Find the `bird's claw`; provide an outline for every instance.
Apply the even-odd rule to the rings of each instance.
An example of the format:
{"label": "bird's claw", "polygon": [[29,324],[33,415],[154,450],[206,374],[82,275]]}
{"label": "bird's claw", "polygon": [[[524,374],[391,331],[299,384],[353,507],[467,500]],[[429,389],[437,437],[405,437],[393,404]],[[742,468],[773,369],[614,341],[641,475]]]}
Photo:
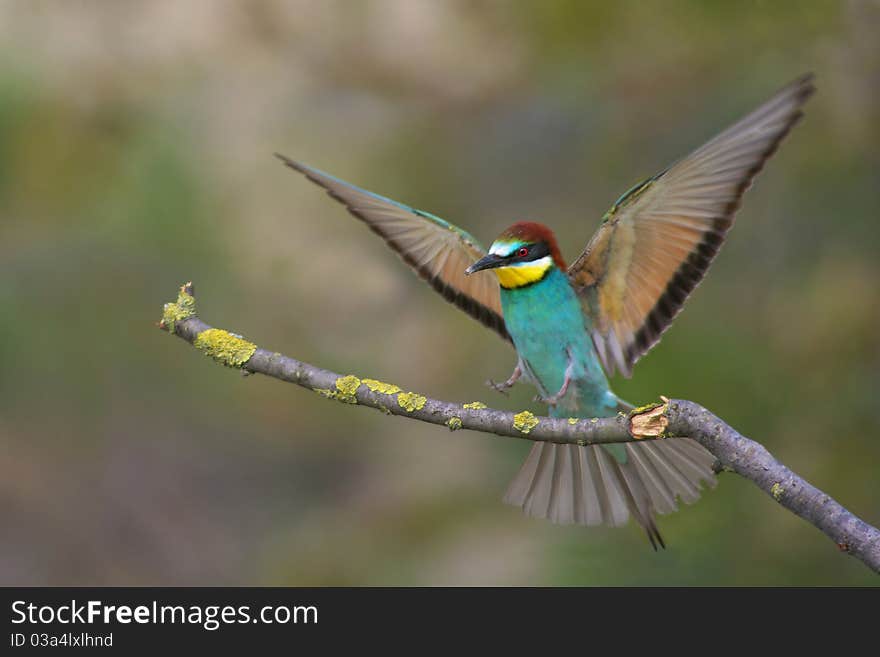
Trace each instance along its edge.
{"label": "bird's claw", "polygon": [[501,383],[496,383],[493,379],[488,379],[485,383],[486,386],[508,397],[508,390],[511,386],[505,382]]}
{"label": "bird's claw", "polygon": [[559,396],[554,396],[545,398],[539,394],[534,397],[533,401],[545,404],[552,407],[557,405],[559,401]]}

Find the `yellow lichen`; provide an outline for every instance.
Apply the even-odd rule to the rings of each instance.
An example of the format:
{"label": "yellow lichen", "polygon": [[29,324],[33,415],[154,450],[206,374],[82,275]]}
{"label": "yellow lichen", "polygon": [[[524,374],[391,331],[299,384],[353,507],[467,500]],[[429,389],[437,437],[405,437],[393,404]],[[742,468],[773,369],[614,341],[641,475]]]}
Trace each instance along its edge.
{"label": "yellow lichen", "polygon": [[579,419],[579,418],[570,417],[569,419],[568,417],[568,424],[570,425],[574,425],[578,423]]}
{"label": "yellow lichen", "polygon": [[662,402],[654,402],[638,407],[634,408],[629,414],[633,415],[647,412],[656,408],[662,405]]}
{"label": "yellow lichen", "polygon": [[463,404],[463,408],[467,409],[478,410],[485,409],[488,407],[484,403],[477,401],[474,402]]}
{"label": "yellow lichen", "polygon": [[771,493],[775,500],[780,501],[781,498],[785,491],[784,487],[778,482],[775,482],[771,488]]}
{"label": "yellow lichen", "polygon": [[251,357],[257,349],[256,345],[246,340],[240,336],[221,329],[212,328],[199,333],[192,344],[204,353],[223,365],[234,368],[241,368]]}
{"label": "yellow lichen", "polygon": [[461,418],[457,417],[451,417],[446,423],[450,430],[454,431],[462,428],[462,422]]}
{"label": "yellow lichen", "polygon": [[535,415],[529,411],[526,410],[514,416],[514,428],[522,433],[527,434],[536,426],[540,423]]}
{"label": "yellow lichen", "polygon": [[336,399],[345,403],[357,404],[356,392],[361,383],[360,379],[353,375],[348,375],[339,378],[335,381],[335,385],[338,391],[335,396]]}
{"label": "yellow lichen", "polygon": [[171,302],[164,304],[163,311],[163,317],[158,326],[174,334],[176,323],[195,316],[195,301],[192,292],[192,283],[187,283],[180,288],[176,302]]}
{"label": "yellow lichen", "polygon": [[408,412],[412,412],[416,410],[420,410],[425,406],[427,399],[425,397],[412,392],[402,392],[398,394],[398,404]]}
{"label": "yellow lichen", "polygon": [[401,392],[401,389],[395,385],[372,379],[363,379],[362,382],[373,392],[382,394],[391,395]]}

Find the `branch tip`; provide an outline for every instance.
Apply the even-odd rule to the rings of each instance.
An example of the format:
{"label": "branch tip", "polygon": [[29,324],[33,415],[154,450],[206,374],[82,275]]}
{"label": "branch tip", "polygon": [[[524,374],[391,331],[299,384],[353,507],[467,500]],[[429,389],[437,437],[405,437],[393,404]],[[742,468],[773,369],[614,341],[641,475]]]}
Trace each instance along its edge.
{"label": "branch tip", "polygon": [[175,333],[176,324],[192,317],[196,316],[194,293],[194,288],[192,282],[188,282],[180,287],[176,301],[164,304],[162,318],[158,323],[159,328],[166,330],[170,333]]}

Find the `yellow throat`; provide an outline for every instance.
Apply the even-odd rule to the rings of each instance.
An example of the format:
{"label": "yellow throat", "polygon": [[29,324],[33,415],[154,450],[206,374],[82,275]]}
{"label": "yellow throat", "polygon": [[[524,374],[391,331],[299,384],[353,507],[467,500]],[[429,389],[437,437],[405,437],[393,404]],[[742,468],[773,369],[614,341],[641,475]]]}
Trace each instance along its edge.
{"label": "yellow throat", "polygon": [[493,269],[497,276],[501,287],[508,289],[513,289],[531,284],[542,279],[553,263],[551,256],[544,256],[546,257],[534,261],[513,266],[504,267],[500,267]]}

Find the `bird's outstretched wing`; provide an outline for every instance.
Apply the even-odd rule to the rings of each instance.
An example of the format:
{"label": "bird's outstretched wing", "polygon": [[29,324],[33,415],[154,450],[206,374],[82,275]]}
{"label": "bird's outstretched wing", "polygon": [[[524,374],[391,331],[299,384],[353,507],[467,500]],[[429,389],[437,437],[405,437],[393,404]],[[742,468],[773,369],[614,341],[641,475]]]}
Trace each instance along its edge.
{"label": "bird's outstretched wing", "polygon": [[317,170],[276,154],[280,160],[326,190],[330,196],[344,204],[350,213],[361,220],[384,240],[414,270],[447,300],[509,340],[503,317],[500,301],[499,285],[495,276],[465,276],[465,269],[485,255],[485,249],[468,233],[432,214],[415,209],[357,187]]}
{"label": "bird's outstretched wing", "polygon": [[691,154],[625,193],[604,216],[602,225],[569,271],[570,280],[582,299],[592,323],[592,339],[608,374],[616,370],[629,377],[633,364],[655,344],[677,314],[690,293],[701,280],[723,242],[746,189],[792,127],[802,116],[801,107],[813,92],[812,75],[805,75],[779,91],[768,101]]}

